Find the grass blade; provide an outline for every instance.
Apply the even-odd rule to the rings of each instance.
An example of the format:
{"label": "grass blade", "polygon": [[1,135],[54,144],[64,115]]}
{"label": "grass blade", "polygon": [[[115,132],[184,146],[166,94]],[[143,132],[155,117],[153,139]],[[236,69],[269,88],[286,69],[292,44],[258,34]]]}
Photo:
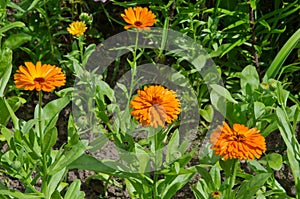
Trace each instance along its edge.
{"label": "grass blade", "polygon": [[297,194],[300,194],[300,146],[296,138],[291,125],[288,119],[288,117],[285,111],[279,107],[277,107],[276,112],[276,114],[278,118],[278,127],[280,131],[282,137],[287,147],[287,154],[289,162],[289,165],[292,171],[294,177],[296,189]]}
{"label": "grass blade", "polygon": [[275,78],[278,73],[280,70],[284,62],[287,58],[288,56],[298,43],[300,40],[300,29],[298,29],[290,38],[281,49],[271,64],[266,73],[263,79],[265,83],[268,79],[272,78]]}

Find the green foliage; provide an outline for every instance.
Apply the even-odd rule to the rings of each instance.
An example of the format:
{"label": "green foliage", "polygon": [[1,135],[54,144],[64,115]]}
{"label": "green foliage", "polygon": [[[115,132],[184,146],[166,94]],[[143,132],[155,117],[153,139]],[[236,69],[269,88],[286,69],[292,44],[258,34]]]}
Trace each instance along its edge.
{"label": "green foliage", "polygon": [[274,59],[270,66],[266,72],[264,79],[273,78],[276,76],[283,64],[288,57],[292,50],[296,47],[300,40],[300,29],[298,29],[290,38],[285,44]]}
{"label": "green foliage", "polygon": [[[20,180],[26,188],[28,194],[22,194],[19,192],[7,190],[2,193],[4,195],[8,195],[17,198],[41,198],[39,197],[51,198],[53,194],[60,196],[60,191],[67,186],[62,185],[62,180],[64,179],[66,168],[70,163],[82,155],[86,147],[80,142],[71,146],[68,150],[53,150],[52,148],[57,140],[57,132],[56,123],[60,112],[70,101],[70,96],[66,95],[65,97],[49,102],[41,111],[41,117],[36,113],[35,118],[32,119],[26,122],[20,120],[15,116],[13,111],[9,104],[5,101],[6,109],[11,110],[9,111],[11,119],[15,119],[14,124],[14,129],[9,129],[3,126],[1,127],[2,141],[6,141],[9,146],[5,153],[1,154],[1,167],[7,171],[11,176]],[[70,197],[83,198],[83,194],[78,188],[79,182],[73,182],[68,189],[65,197],[70,198]],[[43,178],[42,191],[40,194],[33,186],[39,177]],[[34,170],[38,174],[35,176],[31,176]],[[40,126],[42,131],[38,131]],[[39,112],[37,107],[37,112]]]}
{"label": "green foliage", "polygon": [[285,109],[288,109],[285,104],[282,104],[283,108],[279,107],[276,108],[277,122],[278,127],[280,131],[282,137],[286,145],[287,149],[287,154],[289,162],[289,166],[290,166],[293,173],[294,178],[297,192],[299,193],[300,189],[300,180],[299,176],[300,168],[300,156],[299,158],[300,150],[300,146],[294,133],[292,132],[295,132],[295,127],[294,127],[289,123],[292,118],[292,122],[294,122],[294,124],[299,120],[298,115],[299,117],[299,107],[300,106],[296,107],[296,111],[293,116],[293,113],[290,120],[286,111],[288,111]]}
{"label": "green foliage", "polygon": [[[69,183],[65,182],[68,171],[72,169],[81,169],[97,172],[93,177],[106,182],[104,194],[98,197],[109,197],[107,185],[117,183],[112,177],[121,179],[131,198],[171,198],[188,183],[196,199],[213,198],[213,192],[221,194],[220,198],[299,198],[300,188],[300,146],[297,137],[299,133],[300,92],[299,15],[300,6],[298,0],[281,1],[277,0],[268,2],[255,0],[212,1],[170,0],[166,1],[152,0],[125,1],[109,0],[104,3],[84,0],[73,1],[61,0],[24,0],[20,1],[0,0],[0,146],[6,145],[7,149],[0,149],[0,173],[18,180],[26,188],[23,193],[14,189],[1,181],[0,186],[0,198],[35,198],[80,199],[85,197],[79,180]],[[179,73],[172,75],[166,74],[165,79],[180,87],[189,83],[193,96],[182,92],[181,101],[195,97],[198,104],[197,112],[201,119],[196,129],[191,129],[197,133],[193,144],[184,138],[190,132],[180,127],[185,115],[180,115],[178,120],[164,128],[155,129],[142,126],[131,117],[130,101],[140,85],[141,79],[137,74],[140,65],[146,63],[167,65]],[[126,8],[136,6],[148,7],[156,16],[157,20],[154,26],[164,28],[159,40],[158,49],[138,48],[139,38],[133,38],[136,45],[120,47],[120,52],[125,49],[128,53],[118,57],[102,75],[87,67],[90,57],[104,45],[96,46],[113,35],[123,31],[125,23],[120,15]],[[221,121],[215,116],[220,114],[232,125],[236,123],[243,124],[250,128],[256,127],[267,140],[268,136],[277,133],[283,139],[282,148],[268,148],[260,160],[246,161],[230,160],[224,161],[221,157],[215,156],[208,141],[212,128]],[[40,91],[38,95],[40,101],[36,103],[37,92],[16,89],[13,79],[13,74],[25,61],[49,63],[59,65],[66,74],[66,88],[56,92],[58,99],[43,99]],[[57,147],[60,132],[57,126],[62,110],[67,107],[72,102],[72,112],[68,120],[67,128],[68,140],[62,146]],[[276,174],[284,167],[289,168],[294,177],[296,194],[292,196],[280,183]],[[100,159],[85,154],[86,149],[92,154],[104,148],[108,142],[112,144],[118,149],[120,160]],[[67,28],[72,21],[81,20],[86,22],[88,28],[85,34],[78,37],[68,33]],[[178,47],[167,52],[165,47],[169,45],[168,29],[175,30],[188,38],[174,39]],[[26,120],[20,115],[20,108],[26,103],[35,108],[32,114],[28,112],[32,119]],[[118,81],[129,69],[131,73],[128,84]],[[157,35],[149,34],[147,42],[156,42]],[[197,182],[189,184],[196,173],[201,177]],[[97,60],[100,69],[105,60]],[[193,41],[196,45],[189,45],[188,41]],[[212,58],[216,65],[210,62],[208,58]],[[90,135],[92,140],[84,139]],[[196,158],[200,161],[193,165]]]}

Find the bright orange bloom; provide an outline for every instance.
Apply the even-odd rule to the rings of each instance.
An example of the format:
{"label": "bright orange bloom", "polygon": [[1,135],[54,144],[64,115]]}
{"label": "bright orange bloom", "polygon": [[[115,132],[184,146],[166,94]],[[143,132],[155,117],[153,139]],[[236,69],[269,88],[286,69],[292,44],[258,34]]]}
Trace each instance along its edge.
{"label": "bright orange bloom", "polygon": [[211,193],[212,197],[215,199],[216,198],[220,198],[221,196],[221,192],[217,191],[215,191]]}
{"label": "bright orange bloom", "polygon": [[67,29],[67,30],[70,34],[75,35],[78,37],[81,35],[83,35],[87,28],[85,23],[81,21],[75,21],[77,22],[72,22]]}
{"label": "bright orange bloom", "polygon": [[40,91],[42,90],[48,92],[49,92],[55,89],[55,87],[59,87],[65,85],[66,78],[65,74],[61,71],[61,68],[47,64],[41,64],[41,62],[37,62],[35,66],[32,62],[25,62],[26,67],[25,67],[21,65],[14,76],[15,83],[17,88],[23,88],[26,90],[32,90],[37,89],[35,90]]}
{"label": "bright orange bloom", "polygon": [[144,126],[150,126],[156,128],[159,126],[165,127],[165,122],[170,123],[178,118],[178,114],[180,113],[180,103],[176,96],[175,92],[171,90],[165,88],[159,85],[155,86],[151,85],[153,86],[147,87],[145,86],[143,90],[137,90],[138,95],[134,97],[130,103],[130,107],[135,109],[131,111],[131,115]]}
{"label": "bright orange bloom", "polygon": [[215,151],[215,155],[219,155],[224,158],[224,160],[236,158],[240,160],[252,160],[255,158],[260,158],[262,154],[266,151],[266,147],[265,138],[259,133],[260,131],[255,128],[247,129],[249,128],[241,124],[234,124],[232,130],[225,121],[222,126],[218,126],[217,130],[214,130],[210,139],[210,142],[213,144],[211,148]]}
{"label": "bright orange bloom", "polygon": [[134,28],[138,28],[139,30],[144,29],[150,29],[148,28],[154,25],[154,23],[158,20],[154,19],[157,17],[149,10],[148,12],[148,8],[136,7],[133,8],[131,7],[127,9],[125,9],[125,14],[121,14],[122,18],[130,25],[128,25],[124,27],[125,29]]}

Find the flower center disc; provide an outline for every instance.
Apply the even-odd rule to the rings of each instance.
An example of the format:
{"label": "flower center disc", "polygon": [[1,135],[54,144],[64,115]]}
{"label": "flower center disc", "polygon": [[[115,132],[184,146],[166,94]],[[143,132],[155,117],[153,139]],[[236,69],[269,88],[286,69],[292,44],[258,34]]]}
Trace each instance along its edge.
{"label": "flower center disc", "polygon": [[134,24],[134,25],[139,26],[143,25],[142,24],[142,22],[138,21],[137,20]]}
{"label": "flower center disc", "polygon": [[238,134],[236,135],[235,136],[235,140],[238,141],[242,141],[245,137],[246,136]]}
{"label": "flower center disc", "polygon": [[46,82],[45,81],[45,79],[41,77],[37,77],[39,78],[35,78],[34,81],[40,83]]}

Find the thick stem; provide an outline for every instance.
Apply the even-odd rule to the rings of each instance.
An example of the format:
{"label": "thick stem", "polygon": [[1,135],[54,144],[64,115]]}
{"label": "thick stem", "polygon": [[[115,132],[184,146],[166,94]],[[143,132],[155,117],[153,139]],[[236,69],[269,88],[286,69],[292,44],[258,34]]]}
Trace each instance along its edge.
{"label": "thick stem", "polygon": [[84,57],[83,50],[84,43],[83,39],[84,41],[84,36],[80,36],[78,39],[78,43],[80,54],[80,61],[82,66],[83,66],[86,64],[82,61],[84,61]]}
{"label": "thick stem", "polygon": [[[136,38],[135,45],[133,51],[133,61],[131,63],[131,74],[132,72],[131,79],[131,83],[129,93],[129,99],[130,99],[133,92],[134,85],[135,85],[134,81],[136,73],[137,63],[136,64],[137,60],[137,56],[138,40],[139,33],[138,31],[140,30],[136,30]],[[128,107],[129,107],[130,100],[128,100],[127,108]]]}
{"label": "thick stem", "polygon": [[[157,198],[157,188],[158,174],[156,170],[157,170],[157,159],[158,157],[156,152],[158,148],[157,146],[158,138],[158,133],[156,133],[155,128],[150,128],[148,134],[148,140],[150,137],[150,143],[151,156],[151,160],[150,160],[152,165],[151,168],[151,172],[150,176],[153,180],[152,185],[152,198]],[[144,196],[147,197],[147,195]]]}
{"label": "thick stem", "polygon": [[40,143],[42,158],[42,174],[43,178],[42,183],[42,193],[46,193],[47,189],[47,167],[46,154],[44,150],[44,134],[42,128],[42,91],[39,91],[38,96],[39,96],[38,107],[38,131],[40,138]]}
{"label": "thick stem", "polygon": [[230,177],[229,186],[227,192],[227,198],[235,198],[230,195],[233,193],[232,190],[233,186],[234,188],[236,176],[238,165],[238,159],[234,159],[232,167],[232,175]]}
{"label": "thick stem", "polygon": [[[42,139],[43,135],[42,134],[42,120],[41,116],[42,106],[42,91],[39,91],[38,94],[38,100],[39,98],[38,103],[38,132],[41,139]],[[41,143],[42,145],[42,142]]]}

